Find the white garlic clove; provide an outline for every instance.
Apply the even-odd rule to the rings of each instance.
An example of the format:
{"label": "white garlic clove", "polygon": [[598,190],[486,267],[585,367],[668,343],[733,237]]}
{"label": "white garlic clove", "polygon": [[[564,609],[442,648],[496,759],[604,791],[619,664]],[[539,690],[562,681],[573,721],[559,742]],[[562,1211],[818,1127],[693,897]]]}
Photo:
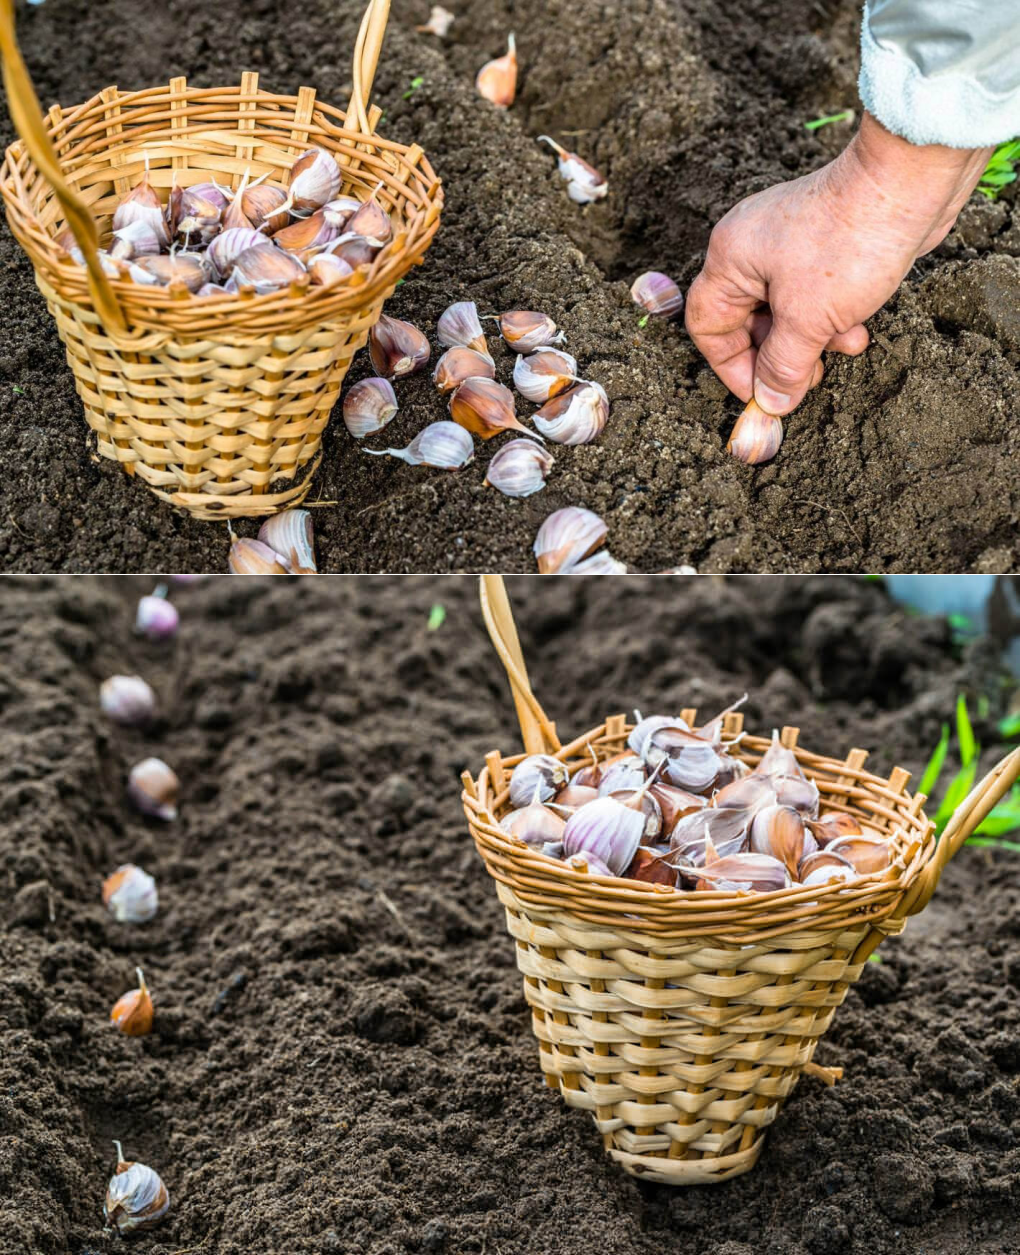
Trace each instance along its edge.
{"label": "white garlic clove", "polygon": [[803,885],[818,885],[838,881],[848,881],[857,879],[860,874],[850,862],[840,855],[825,849],[806,854],[799,864],[798,878]]}
{"label": "white garlic clove", "polygon": [[585,204],[604,198],[608,190],[608,182],[600,172],[575,153],[570,152],[549,137],[544,135],[537,137],[538,141],[548,143],[556,153],[559,173],[567,183],[567,192],[571,199],[580,204]]}
{"label": "white garlic clove", "polygon": [[261,526],[258,537],[262,543],[284,558],[289,571],[295,574],[317,574],[311,513],[306,509],[292,508],[270,516]]}
{"label": "white garlic clove", "polygon": [[633,790],[639,789],[645,782],[647,775],[644,764],[638,757],[630,755],[605,767],[596,786],[599,794],[603,796],[626,789]]}
{"label": "white garlic clove", "polygon": [[453,471],[462,469],[474,459],[474,447],[470,434],[457,423],[444,420],[430,424],[416,436],[405,449],[363,450],[375,456],[387,455],[399,458],[411,465],[425,465],[440,469]]}
{"label": "white garlic clove", "polygon": [[338,195],[342,181],[341,171],[332,155],[323,148],[316,147],[303,154],[294,164],[290,173],[288,198],[281,207],[292,211],[295,217],[302,217],[319,209]]}
{"label": "white garlic clove", "polygon": [[598,859],[614,875],[620,876],[631,862],[642,841],[646,819],[640,808],[622,804],[614,798],[603,796],[581,807],[569,816],[561,839],[565,855],[585,854]]}
{"label": "white garlic clove", "polygon": [[510,835],[515,836],[529,845],[543,847],[548,844],[560,842],[566,821],[547,807],[536,801],[512,811],[500,821],[500,828]]}
{"label": "white garlic clove", "polygon": [[171,231],[188,246],[194,245],[200,247],[207,244],[222,228],[222,216],[227,203],[224,198],[213,199],[194,189],[178,189],[174,187],[168,212]]}
{"label": "white garlic clove", "polygon": [[340,195],[323,206],[323,213],[326,219],[340,231],[344,231],[352,216],[361,208],[362,202],[353,196],[347,195]]}
{"label": "white garlic clove", "polygon": [[205,254],[219,275],[225,277],[231,273],[235,260],[250,247],[268,246],[268,242],[264,233],[251,227],[235,227],[224,230],[212,240]]}
{"label": "white garlic clove", "polygon": [[109,252],[110,257],[119,260],[132,260],[139,257],[159,255],[164,243],[148,221],[137,220],[113,231],[113,240]]}
{"label": "white garlic clove", "polygon": [[260,184],[247,188],[241,195],[241,210],[254,228],[263,230],[263,234],[271,236],[289,223],[289,214],[283,207],[287,199],[287,195],[282,188],[267,184]]}
{"label": "white garlic clove", "polygon": [[582,561],[564,569],[563,574],[582,575],[613,575],[628,574],[628,569],[626,564],[614,559],[608,550],[603,550]]}
{"label": "white garlic clove", "polygon": [[141,726],[152,720],[156,710],[156,696],[150,685],[141,677],[134,675],[114,675],[103,681],[99,691],[101,711],[110,719],[125,726]]}
{"label": "white garlic clove", "polygon": [[776,455],[784,438],[782,419],[763,411],[752,398],[738,418],[726,446],[727,452],[746,464],[757,465],[768,461]]}
{"label": "white garlic clove", "polygon": [[478,73],[476,77],[476,87],[480,94],[496,106],[502,108],[507,108],[513,103],[516,92],[518,65],[516,55],[515,36],[511,33],[508,37],[508,51],[503,56],[487,62]]}
{"label": "white garlic clove", "polygon": [[449,405],[451,416],[455,421],[483,440],[487,440],[506,430],[517,430],[535,436],[517,420],[513,395],[505,386],[492,379],[478,377],[465,380],[451,395]]}
{"label": "white garlic clove", "polygon": [[474,301],[462,301],[450,305],[439,318],[436,329],[438,339],[444,346],[470,348],[487,355],[487,344],[478,314],[477,307]]}
{"label": "white garlic clove", "polygon": [[546,478],[554,463],[552,455],[541,445],[530,439],[514,439],[502,447],[490,461],[483,484],[495,488],[504,495],[521,499],[545,488]]}
{"label": "white garlic clove", "polygon": [[196,292],[207,282],[209,277],[207,265],[204,258],[193,254],[177,253],[172,255],[152,256],[142,256],[134,265],[154,277],[157,283],[167,286],[173,284],[181,284],[191,292]]}
{"label": "white garlic clove", "polygon": [[385,378],[401,378],[422,370],[429,360],[431,349],[428,341],[424,334],[411,324],[382,314],[369,333],[369,344],[371,360],[379,375]]}
{"label": "white garlic clove", "polygon": [[343,402],[343,418],[350,433],[357,439],[383,429],[399,411],[394,389],[387,379],[380,378],[367,378],[352,384]]}
{"label": "white garlic clove", "polygon": [[465,347],[454,347],[447,350],[438,361],[432,377],[442,395],[453,391],[469,378],[495,379],[495,365],[490,355]]}
{"label": "white garlic clove", "polygon": [[332,243],[340,234],[339,229],[328,222],[323,211],[319,210],[304,218],[300,218],[290,225],[279,230],[274,234],[272,244],[291,253],[301,253],[307,249],[321,247]]}
{"label": "white garlic clove", "polygon": [[113,215],[112,227],[115,232],[136,222],[143,222],[149,225],[164,247],[169,245],[170,237],[164,215],[164,208],[158,195],[150,185],[148,155],[145,155],[145,170],[142,180],[123,197]]}
{"label": "white garlic clove", "polygon": [[110,1224],[122,1235],[151,1227],[159,1222],[169,1209],[170,1203],[168,1191],[158,1174],[145,1164],[124,1160],[120,1143],[115,1141],[118,1157],[116,1170],[108,1185],[104,1205],[104,1215]]}
{"label": "white garlic clove", "polygon": [[158,908],[158,895],[154,879],[135,864],[120,865],[102,884],[102,901],[117,922],[142,923],[154,918]]}
{"label": "white garlic clove", "polygon": [[514,384],[518,392],[529,401],[540,404],[561,393],[573,382],[577,382],[577,362],[569,353],[553,348],[545,348],[527,356],[519,355],[515,364],[513,375]]}
{"label": "white garlic clove", "polygon": [[520,353],[526,354],[538,349],[565,341],[565,334],[557,329],[555,322],[546,314],[536,311],[511,311],[501,315],[498,320],[502,336],[508,344]]}
{"label": "white garlic clove", "polygon": [[232,542],[228,558],[228,569],[230,574],[255,575],[288,574],[288,569],[284,557],[259,540],[242,537],[235,537]]}
{"label": "white garlic clove", "polygon": [[630,290],[633,301],[653,316],[671,317],[679,313],[683,309],[684,299],[677,284],[667,275],[661,272],[650,271],[643,274],[635,280]]}
{"label": "white garlic clove", "polygon": [[346,231],[326,247],[329,253],[343,260],[355,270],[362,265],[370,264],[379,251],[380,246],[375,241],[356,233]]}
{"label": "white garlic clove", "polygon": [[224,211],[221,217],[221,226],[223,230],[244,229],[253,229],[255,225],[251,218],[244,210],[246,194],[249,189],[250,168],[245,173],[238,188],[234,193],[231,202]]}
{"label": "white garlic clove", "polygon": [[455,14],[440,5],[434,5],[431,9],[429,19],[425,24],[416,26],[416,31],[420,33],[427,33],[435,35],[439,38],[444,38],[448,32],[455,18]]}
{"label": "white garlic clove", "polygon": [[345,224],[345,232],[365,237],[378,247],[382,247],[393,238],[393,226],[389,215],[374,198],[379,190],[378,186],[366,201],[362,202],[359,207]]}
{"label": "white garlic clove", "polygon": [[307,271],[302,262],[288,252],[277,248],[266,240],[260,245],[246,249],[234,261],[229,285],[237,289],[250,286],[259,294],[274,292],[306,277]]}
{"label": "white garlic clove", "polygon": [[550,802],[568,782],[569,774],[565,764],[554,756],[545,754],[526,755],[514,768],[510,776],[509,795],[511,805],[516,808],[523,808],[534,802]]}
{"label": "white garlic clove", "polygon": [[169,639],[176,634],[179,624],[179,615],[177,609],[166,597],[166,585],[160,585],[152,594],[142,597],[138,603],[134,628],[135,632],[154,642]]}
{"label": "white garlic clove", "polygon": [[547,574],[561,572],[579,562],[595,551],[604,542],[607,532],[607,525],[596,513],[583,508],[570,506],[557,511],[546,518],[536,536],[533,547],[540,573]]}
{"label": "white garlic clove", "polygon": [[311,278],[312,285],[329,288],[344,281],[353,273],[353,269],[347,261],[330,253],[323,253],[312,258],[308,263],[308,271]]}
{"label": "white garlic clove", "polygon": [[131,800],[142,813],[169,822],[177,817],[176,802],[180,786],[179,779],[167,763],[156,757],[149,757],[136,764],[129,773],[127,791]]}
{"label": "white garlic clove", "polygon": [[771,742],[765,753],[754,769],[753,774],[769,777],[799,777],[804,780],[806,779],[795,752],[782,744],[777,730],[773,729]]}
{"label": "white garlic clove", "polygon": [[556,442],[568,445],[577,445],[589,443],[597,438],[604,429],[609,415],[609,404],[607,396],[601,385],[592,381],[584,381],[548,401],[532,418],[541,433]]}
{"label": "white garlic clove", "polygon": [[581,874],[611,877],[616,875],[600,858],[586,850],[585,852],[572,854],[564,860],[571,869]]}

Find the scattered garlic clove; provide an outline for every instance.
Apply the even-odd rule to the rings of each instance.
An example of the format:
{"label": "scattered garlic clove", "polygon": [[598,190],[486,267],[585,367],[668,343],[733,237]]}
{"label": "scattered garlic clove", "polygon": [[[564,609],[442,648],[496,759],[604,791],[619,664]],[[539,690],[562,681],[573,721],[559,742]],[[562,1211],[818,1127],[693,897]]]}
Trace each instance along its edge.
{"label": "scattered garlic clove", "polygon": [[149,757],[136,764],[129,772],[127,793],[141,813],[169,822],[177,817],[176,802],[180,785],[179,779],[170,767],[163,760],[156,757]]}
{"label": "scattered garlic clove", "polygon": [[516,92],[518,67],[516,55],[515,36],[511,33],[508,37],[508,51],[503,56],[487,62],[478,73],[476,77],[476,87],[481,95],[498,107],[507,108],[513,103]]}
{"label": "scattered garlic clove", "polygon": [[339,230],[328,222],[322,210],[318,210],[307,217],[298,219],[290,225],[278,230],[273,237],[273,244],[291,253],[300,253],[307,249],[320,247],[332,243],[340,234]]}
{"label": "scattered garlic clove", "polygon": [[643,274],[636,279],[630,289],[630,294],[633,301],[653,316],[671,317],[679,313],[683,309],[684,299],[677,284],[667,275],[661,272],[650,271]]}
{"label": "scattered garlic clove", "polygon": [[568,770],[563,762],[551,755],[537,754],[525,757],[514,768],[510,776],[509,795],[511,805],[516,808],[525,807],[534,801],[545,802],[553,800],[557,793],[568,784]]}
{"label": "scattered garlic clove", "polygon": [[248,248],[269,246],[265,234],[251,227],[235,227],[224,230],[212,240],[207,249],[206,256],[218,274],[226,278],[231,272],[235,262]]}
{"label": "scattered garlic clove", "polygon": [[499,316],[498,320],[502,337],[507,343],[519,353],[526,354],[538,349],[563,342],[566,334],[558,330],[554,321],[546,314],[536,311],[510,311]]}
{"label": "scattered garlic clove", "polygon": [[659,804],[663,820],[663,837],[670,837],[680,819],[706,809],[706,799],[659,780],[655,783],[650,791]]}
{"label": "scattered garlic clove", "polygon": [[382,314],[369,333],[370,358],[379,375],[385,378],[400,378],[419,372],[427,363],[431,352],[429,343],[424,334],[411,324]]}
{"label": "scattered garlic clove", "polygon": [[432,377],[440,393],[445,394],[453,391],[468,379],[475,378],[495,379],[495,365],[489,354],[463,347],[454,347],[447,350],[439,360]]}
{"label": "scattered garlic clove", "polygon": [[566,507],[548,516],[542,524],[533,545],[540,574],[548,574],[560,572],[584,559],[602,544],[607,534],[607,525],[596,513],[580,507]]}
{"label": "scattered garlic clove", "polygon": [[137,220],[113,231],[113,241],[109,250],[109,257],[119,260],[132,260],[144,256],[154,256],[160,254],[163,243],[149,222],[141,220]]}
{"label": "scattered garlic clove", "polygon": [[451,418],[484,441],[506,430],[516,430],[535,436],[516,419],[513,394],[503,385],[492,379],[478,377],[465,380],[451,395],[449,405]]}
{"label": "scattered garlic clove", "polygon": [[481,325],[475,301],[462,301],[450,305],[439,318],[436,329],[438,339],[444,346],[469,348],[488,356],[487,342]]}
{"label": "scattered garlic clove", "polygon": [[234,260],[230,283],[234,288],[251,287],[259,294],[274,292],[306,277],[307,273],[305,266],[293,255],[265,241],[260,245],[246,249]]}
{"label": "scattered garlic clove", "polygon": [[235,537],[232,541],[228,559],[229,574],[258,575],[287,574],[288,570],[284,558],[261,541],[242,537]]}
{"label": "scattered garlic clove", "polygon": [[111,1012],[111,1020],[122,1033],[129,1036],[139,1036],[146,1035],[151,1031],[154,1013],[152,1000],[141,968],[136,968],[139,983],[138,987],[121,996],[114,1005]]}
{"label": "scattered garlic clove", "polygon": [[152,256],[142,256],[134,265],[154,277],[156,282],[165,286],[175,283],[181,283],[191,292],[197,292],[208,280],[209,276],[205,258],[185,253],[177,253],[172,255]]}
{"label": "scattered garlic clove", "polygon": [[312,258],[308,263],[308,271],[311,278],[312,285],[328,288],[344,281],[353,273],[353,269],[347,261],[330,253],[323,253]]}
{"label": "scattered garlic clove", "polygon": [[538,141],[550,144],[557,156],[559,173],[567,183],[567,191],[571,199],[580,204],[585,204],[604,198],[608,190],[608,182],[600,172],[576,154],[568,151],[549,137],[544,135],[537,137]]}
{"label": "scattered garlic clove", "polygon": [[144,636],[151,641],[160,641],[171,638],[176,634],[179,624],[179,615],[177,609],[167,598],[167,585],[159,585],[153,593],[142,597],[138,603],[134,628],[135,632]]}
{"label": "scattered garlic clove", "polygon": [[343,402],[343,418],[350,433],[358,439],[384,428],[398,412],[397,400],[392,386],[387,379],[373,377],[361,380],[352,385]]}
{"label": "scattered garlic clove", "polygon": [[141,181],[122,198],[113,215],[112,228],[114,232],[127,227],[132,223],[143,222],[149,225],[164,247],[169,245],[170,237],[165,218],[163,206],[158,194],[151,186],[149,179],[149,161],[147,153],[145,159],[145,170]]}
{"label": "scattered garlic clove", "polygon": [[440,469],[453,471],[462,469],[474,459],[474,447],[470,434],[459,424],[445,420],[430,424],[416,436],[405,449],[363,450],[375,456],[387,455],[399,458],[411,465],[425,465]]}
{"label": "scattered garlic clove", "polygon": [[327,221],[342,232],[355,213],[360,209],[362,202],[353,196],[341,195],[328,202],[323,207],[322,211]]}
{"label": "scattered garlic clove", "polygon": [[115,722],[127,726],[142,726],[151,721],[156,711],[156,696],[150,685],[139,676],[114,675],[103,681],[100,687],[100,707],[104,714]]}
{"label": "scattered garlic clove", "polygon": [[426,23],[415,28],[418,33],[427,33],[435,35],[440,38],[444,38],[448,32],[455,18],[455,14],[440,5],[434,5],[431,9],[429,18]]}
{"label": "scattered garlic clove", "polygon": [[540,432],[553,441],[567,445],[578,445],[590,443],[598,437],[604,429],[609,415],[609,403],[605,391],[597,382],[584,381],[548,401],[533,415],[533,421]]}
{"label": "scattered garlic clove", "polygon": [[295,574],[317,574],[311,512],[300,508],[291,508],[270,516],[261,527],[257,538],[276,554],[284,558],[288,570]]}
{"label": "scattered garlic clove", "polygon": [[241,195],[241,210],[255,229],[263,229],[264,234],[270,236],[288,225],[289,213],[283,208],[288,196],[281,188],[266,183],[246,188]]}
{"label": "scattered garlic clove", "polygon": [[768,461],[777,454],[783,439],[783,424],[780,418],[767,413],[752,399],[738,418],[726,446],[727,452],[746,464],[757,465]]}
{"label": "scattered garlic clove", "polygon": [[115,1173],[108,1184],[104,1206],[104,1217],[122,1235],[151,1227],[159,1222],[169,1209],[170,1203],[168,1191],[157,1173],[145,1164],[124,1160],[120,1142],[114,1141],[118,1157]]}
{"label": "scattered garlic clove", "polygon": [[577,382],[577,362],[569,353],[553,348],[546,348],[527,356],[519,354],[513,372],[513,381],[518,392],[527,400],[540,404],[561,393],[573,382]]}
{"label": "scattered garlic clove", "polygon": [[382,185],[380,184],[351,216],[345,225],[346,233],[359,235],[369,240],[377,247],[382,247],[393,238],[393,226],[389,215],[374,198]]}
{"label": "scattered garlic clove", "polygon": [[154,918],[158,908],[158,895],[155,880],[139,867],[132,864],[120,865],[102,884],[102,901],[109,911],[118,922],[142,923]]}
{"label": "scattered garlic clove", "polygon": [[619,575],[629,573],[626,564],[614,559],[608,550],[603,550],[563,570],[563,574],[578,575]]}
{"label": "scattered garlic clove", "polygon": [[290,173],[288,197],[280,208],[290,210],[297,217],[302,217],[321,208],[338,195],[342,181],[341,171],[332,155],[323,148],[315,147],[304,154],[295,162]]}
{"label": "scattered garlic clove", "polygon": [[552,455],[541,445],[531,439],[514,439],[502,447],[491,460],[487,468],[484,485],[493,487],[506,496],[520,498],[529,496],[545,487],[546,478],[554,463]]}

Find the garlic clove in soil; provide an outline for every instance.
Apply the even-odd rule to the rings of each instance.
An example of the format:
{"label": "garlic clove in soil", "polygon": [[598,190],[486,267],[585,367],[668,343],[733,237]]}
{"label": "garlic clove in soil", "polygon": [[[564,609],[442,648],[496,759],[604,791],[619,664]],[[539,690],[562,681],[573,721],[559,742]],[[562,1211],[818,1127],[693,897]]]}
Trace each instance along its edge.
{"label": "garlic clove in soil", "polygon": [[269,243],[264,233],[251,227],[234,227],[223,231],[210,242],[205,255],[219,276],[226,277],[231,273],[235,260],[248,249],[254,247],[268,247]]}
{"label": "garlic clove in soil", "polygon": [[115,722],[127,726],[142,726],[151,721],[156,711],[156,696],[150,685],[140,676],[114,675],[103,681],[100,687],[100,706],[103,713]]}
{"label": "garlic clove in soil", "polygon": [[470,432],[484,440],[488,440],[506,430],[517,430],[534,437],[533,433],[517,420],[513,395],[508,388],[492,379],[477,377],[465,380],[451,395],[449,405],[451,417]]}
{"label": "garlic clove in soil", "polygon": [[311,512],[300,508],[291,508],[270,516],[261,527],[257,538],[275,553],[285,559],[288,570],[295,574],[317,574]]}
{"label": "garlic clove in soil", "polygon": [[375,377],[361,380],[352,385],[344,399],[342,412],[345,423],[351,434],[358,439],[384,428],[398,412],[398,405],[393,387],[387,379]]}
{"label": "garlic clove in soil", "polygon": [[597,382],[583,381],[545,403],[533,416],[536,427],[546,437],[558,443],[569,445],[587,444],[596,439],[604,429],[609,415],[609,403],[605,391]]}
{"label": "garlic clove in soil", "polygon": [[510,441],[497,452],[488,465],[483,485],[494,487],[505,496],[520,498],[529,496],[545,487],[546,478],[554,463],[552,455],[541,445],[532,440],[523,438]]}
{"label": "garlic clove in soil", "polygon": [[448,32],[455,18],[455,14],[440,5],[433,5],[428,20],[425,24],[415,27],[417,33],[425,33],[432,34],[440,38],[444,38]]}
{"label": "garlic clove in soil", "polygon": [[541,404],[561,393],[573,382],[577,382],[577,362],[569,353],[553,348],[546,348],[529,355],[518,355],[513,372],[513,381],[518,392],[527,400]]}
{"label": "garlic clove in soil", "polygon": [[607,525],[596,513],[580,507],[566,507],[548,516],[537,533],[533,548],[541,575],[564,571],[596,550],[603,542],[607,534]]}
{"label": "garlic clove in soil", "polygon": [[120,1143],[114,1140],[118,1158],[115,1174],[109,1181],[104,1204],[104,1217],[122,1235],[151,1227],[159,1222],[169,1209],[170,1203],[168,1191],[158,1174],[147,1165],[125,1160]]}
{"label": "garlic clove in soil", "polygon": [[429,342],[422,332],[411,324],[383,314],[371,329],[369,335],[370,356],[374,367],[380,376],[387,378],[401,378],[422,370],[427,363],[431,352]]}
{"label": "garlic clove in soil", "polygon": [[677,284],[667,275],[661,272],[650,271],[643,274],[636,279],[630,289],[631,299],[652,316],[671,317],[680,313],[684,305],[684,298]]}
{"label": "garlic clove in soil", "polygon": [[306,267],[295,256],[265,241],[259,245],[247,249],[235,258],[230,278],[230,286],[238,290],[245,287],[251,287],[260,295],[280,290],[307,277]]}
{"label": "garlic clove in soil", "polygon": [[164,208],[159,196],[151,185],[149,175],[149,159],[146,153],[145,160],[145,168],[142,180],[122,198],[113,215],[112,228],[114,232],[137,222],[145,222],[155,234],[164,248],[170,244],[170,237],[164,214]]}
{"label": "garlic clove in soil", "polygon": [[134,628],[135,632],[154,642],[170,639],[176,634],[179,624],[179,614],[176,608],[167,598],[167,585],[159,585],[152,594],[142,597],[138,603]]}
{"label": "garlic clove in soil", "polygon": [[149,757],[136,764],[129,773],[127,789],[128,795],[140,812],[168,822],[177,818],[176,803],[180,786],[179,778],[163,760],[156,757]]}
{"label": "garlic clove in soil", "polygon": [[249,575],[265,575],[288,574],[286,559],[260,540],[243,537],[233,537],[228,557],[228,570],[230,574]]}
{"label": "garlic clove in soil", "polygon": [[604,198],[608,191],[608,182],[600,172],[576,154],[565,149],[550,137],[545,135],[537,137],[538,141],[550,144],[557,156],[559,173],[567,183],[567,192],[571,199],[580,204],[585,204]]}
{"label": "garlic clove in soil", "polygon": [[154,918],[158,908],[158,895],[155,880],[135,864],[125,864],[120,866],[102,883],[102,901],[117,922],[142,923]]}
{"label": "garlic clove in soil", "polygon": [[519,353],[526,354],[541,348],[560,343],[565,340],[565,333],[558,330],[554,321],[547,315],[538,311],[509,311],[499,316],[498,320],[501,334],[506,343]]}
{"label": "garlic clove in soil", "polygon": [[288,197],[279,208],[289,210],[297,217],[303,217],[321,208],[338,195],[342,181],[341,171],[332,155],[323,148],[315,147],[302,155],[291,168]]}
{"label": "garlic clove in soil", "polygon": [[138,987],[121,996],[114,1005],[111,1012],[111,1021],[124,1034],[130,1036],[139,1036],[146,1035],[151,1031],[154,1014],[152,999],[141,968],[136,968],[139,983]]}
{"label": "garlic clove in soil", "polygon": [[563,762],[551,755],[539,754],[527,756],[515,766],[510,776],[509,795],[511,805],[516,808],[525,807],[535,801],[544,802],[551,801],[568,782],[568,770]]}
{"label": "garlic clove in soil", "polygon": [[488,354],[464,347],[452,347],[445,352],[439,360],[432,377],[440,393],[445,394],[453,391],[469,378],[495,379],[495,364]]}
{"label": "garlic clove in soil", "polygon": [[403,449],[392,448],[381,450],[364,449],[364,452],[377,456],[387,455],[399,458],[411,465],[425,465],[440,469],[453,471],[462,469],[474,459],[474,448],[471,436],[460,424],[446,420],[430,424]]}
{"label": "garlic clove in soil", "polygon": [[628,573],[628,568],[626,564],[612,557],[608,550],[603,550],[564,570],[564,574],[577,575],[622,575]]}
{"label": "garlic clove in soil", "polygon": [[506,54],[485,64],[476,76],[476,87],[480,94],[497,107],[507,108],[513,103],[516,92],[518,68],[516,54],[515,36],[512,32],[508,37],[508,49]]}
{"label": "garlic clove in soil", "polygon": [[481,324],[475,302],[471,301],[462,301],[450,305],[439,318],[436,329],[439,342],[445,346],[470,348],[488,356],[487,344]]}
{"label": "garlic clove in soil", "polygon": [[728,452],[747,465],[757,465],[768,461],[777,454],[783,439],[783,424],[780,418],[767,413],[752,399],[738,418],[726,447]]}

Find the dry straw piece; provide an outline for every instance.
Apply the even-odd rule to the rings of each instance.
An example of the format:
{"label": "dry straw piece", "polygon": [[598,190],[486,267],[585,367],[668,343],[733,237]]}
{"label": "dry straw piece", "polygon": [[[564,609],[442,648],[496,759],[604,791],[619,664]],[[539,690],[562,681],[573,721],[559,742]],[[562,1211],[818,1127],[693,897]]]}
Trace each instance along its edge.
{"label": "dry straw piece", "polygon": [[[831,1084],[842,1072],[812,1063],[818,1041],[875,947],[927,904],[948,861],[1020,774],[1020,749],[1014,750],[969,794],[938,841],[922,809],[925,797],[905,792],[909,774],[897,766],[886,779],[864,770],[866,751],[853,749],[842,762],[799,748],[797,728],[786,727],[780,737],[821,792],[821,811],[848,811],[889,837],[894,851],[893,867],[845,885],[795,887],[767,894],[681,893],[662,885],[584,874],[502,832],[497,822],[509,809],[509,772],[525,756],[490,753],[477,779],[464,773],[463,805],[476,846],[494,880],[516,948],[545,1079],[570,1105],[591,1112],[611,1156],[634,1176],[674,1185],[718,1182],[751,1169],[761,1152],[765,1131],[805,1070]],[[482,608],[489,634],[507,671],[527,753],[552,753],[572,771],[591,764],[590,746],[601,760],[623,751],[631,726],[618,714],[564,746],[532,692],[501,577],[482,576]],[[748,735],[739,742],[739,758],[755,765],[771,742]],[[727,738],[742,731],[742,715],[727,715]],[[693,727],[697,712],[685,709],[681,714]]]}
{"label": "dry straw piece", "polygon": [[[177,77],[167,85],[129,93],[112,87],[69,111],[53,105],[44,119],[14,36],[14,0],[0,0],[0,44],[9,108],[20,138],[8,148],[0,173],[0,188],[11,229],[33,263],[37,283],[54,317],[100,453],[140,477],[164,500],[210,520],[268,514],[303,501],[320,457],[320,440],[351,358],[363,344],[398,281],[422,257],[437,229],[443,200],[440,183],[420,148],[385,140],[374,132],[381,112],[367,104],[388,16],[389,0],[370,0],[354,50],[352,95],[347,113],[316,100],[315,90],[304,86],[295,97],[261,91],[255,73],[244,73],[238,86],[196,89]],[[179,286],[149,286],[107,277],[97,260],[96,248],[109,240],[113,209],[149,165],[151,182],[165,202],[171,188],[209,181],[236,189],[246,173],[285,186],[292,164],[312,145],[330,150],[344,173],[340,193],[365,199],[372,190],[394,223],[394,237],[371,262],[340,285],[310,286],[305,276],[284,291],[195,299]],[[55,240],[69,226],[89,266],[79,266]]]}

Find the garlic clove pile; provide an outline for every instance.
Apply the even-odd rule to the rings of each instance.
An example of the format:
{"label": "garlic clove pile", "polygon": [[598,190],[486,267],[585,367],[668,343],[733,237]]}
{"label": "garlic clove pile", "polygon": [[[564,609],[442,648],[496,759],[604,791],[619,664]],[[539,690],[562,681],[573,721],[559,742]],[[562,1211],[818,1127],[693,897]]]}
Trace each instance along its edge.
{"label": "garlic clove pile", "polygon": [[566,507],[548,516],[539,529],[533,547],[540,574],[551,574],[565,571],[595,551],[605,540],[607,529],[605,522],[593,512],[580,507]]}
{"label": "garlic clove pile", "polygon": [[169,1194],[159,1175],[145,1164],[125,1160],[120,1143],[114,1140],[118,1158],[115,1174],[109,1181],[104,1206],[104,1217],[122,1235],[154,1226],[166,1215],[170,1205]]}
{"label": "garlic clove pile", "polygon": [[726,447],[728,452],[745,464],[757,465],[768,461],[777,454],[783,439],[783,425],[781,419],[762,410],[752,398],[737,420]]}
{"label": "garlic clove pile", "polygon": [[393,387],[387,379],[374,377],[361,380],[352,385],[344,400],[342,410],[345,423],[348,429],[355,438],[360,439],[367,435],[385,428],[399,410]]}
{"label": "garlic clove pile", "polygon": [[536,427],[546,437],[558,443],[569,445],[587,444],[596,439],[604,429],[609,415],[609,402],[604,389],[597,382],[583,381],[545,403],[533,416]]}
{"label": "garlic clove pile", "polygon": [[123,864],[104,880],[102,887],[102,901],[117,922],[141,923],[154,918],[158,908],[158,895],[155,880],[135,864]]}
{"label": "garlic clove pile", "polygon": [[99,693],[101,710],[110,719],[125,726],[142,726],[151,721],[156,711],[156,696],[150,685],[139,676],[113,675],[102,682]]}
{"label": "garlic clove pile", "polygon": [[559,173],[567,183],[567,192],[571,199],[580,204],[586,204],[604,198],[608,191],[608,182],[600,172],[576,154],[565,149],[550,137],[545,135],[537,137],[538,141],[549,144],[556,153]]}
{"label": "garlic clove pile", "polygon": [[465,428],[455,422],[444,420],[430,424],[403,449],[392,448],[380,450],[365,449],[364,452],[377,456],[387,455],[399,458],[411,465],[425,465],[440,469],[453,471],[462,469],[474,459],[474,448],[471,436]]}
{"label": "garlic clove pile", "polygon": [[177,818],[176,803],[180,786],[179,778],[163,760],[156,757],[149,757],[136,764],[129,773],[127,789],[128,795],[139,811],[144,814],[169,822]]}
{"label": "garlic clove pile", "polygon": [[518,65],[516,55],[515,36],[511,33],[508,37],[508,49],[506,54],[485,64],[476,76],[476,88],[482,96],[498,107],[507,108],[513,103],[516,92]]}
{"label": "garlic clove pile", "polygon": [[424,334],[411,324],[383,314],[369,332],[370,356],[374,367],[380,376],[387,378],[401,378],[419,371],[427,364],[431,352],[429,343]]}
{"label": "garlic clove pile", "polygon": [[553,457],[544,447],[533,440],[520,438],[513,440],[502,447],[489,462],[483,484],[494,487],[505,496],[520,498],[529,496],[545,487],[546,478],[554,463]]}
{"label": "garlic clove pile", "polygon": [[270,516],[261,527],[257,538],[275,553],[284,559],[288,570],[294,574],[317,574],[317,566],[315,557],[312,518],[310,511],[299,508],[291,508]]}
{"label": "garlic clove pile", "polygon": [[139,987],[121,996],[114,1005],[111,1012],[111,1021],[124,1034],[130,1036],[139,1036],[146,1035],[151,1031],[154,1015],[152,999],[140,966],[136,971],[139,983]]}

